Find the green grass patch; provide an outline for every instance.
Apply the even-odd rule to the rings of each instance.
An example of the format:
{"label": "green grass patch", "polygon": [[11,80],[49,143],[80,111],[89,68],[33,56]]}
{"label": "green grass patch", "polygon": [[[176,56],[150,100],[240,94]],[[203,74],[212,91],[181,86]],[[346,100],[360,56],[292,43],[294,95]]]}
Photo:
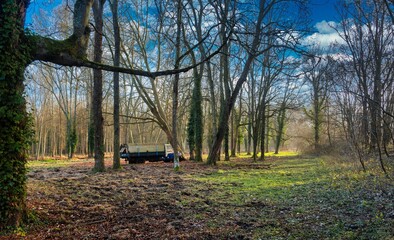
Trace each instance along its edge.
{"label": "green grass patch", "polygon": [[47,159],[45,160],[32,160],[28,161],[27,166],[29,168],[52,168],[61,167],[65,167],[69,166],[72,162],[72,160],[61,160],[51,159]]}
{"label": "green grass patch", "polygon": [[72,166],[74,164],[82,163],[87,161],[88,160],[72,159],[46,159],[44,160],[29,160],[27,163],[27,168],[30,169],[48,169],[63,168]]}
{"label": "green grass patch", "polygon": [[[263,154],[267,157],[295,157],[300,156],[300,154],[299,152],[291,151],[283,151],[276,154],[274,152],[270,152]],[[249,154],[249,155],[245,152],[242,153],[236,155],[238,156],[236,157],[241,158],[250,158],[253,156]],[[260,151],[257,155],[257,157],[260,157],[261,155]]]}
{"label": "green grass patch", "polygon": [[[299,157],[300,155],[300,153],[295,151],[282,151],[277,154],[273,153],[275,152],[271,152],[265,153],[266,158],[267,157],[275,157],[282,158],[295,157]],[[242,158],[240,159],[247,158],[252,158],[252,155],[245,152],[240,152],[242,153],[236,154],[236,158]],[[204,159],[202,160],[207,160],[208,154],[203,154],[202,158]],[[257,155],[257,157],[260,157],[261,155],[260,151]],[[221,159],[224,159],[224,154],[221,154]]]}
{"label": "green grass patch", "polygon": [[[220,222],[230,218],[233,212],[238,212],[237,217],[252,224],[240,224],[242,229],[246,231],[251,231],[251,238],[273,239],[288,238],[292,239],[315,238],[344,239],[389,239],[394,236],[394,208],[392,198],[394,194],[394,187],[387,178],[360,172],[349,171],[349,169],[334,169],[321,158],[281,158],[257,163],[249,162],[249,167],[245,169],[245,159],[229,163],[219,162],[219,169],[209,174],[194,175],[194,179],[210,189],[209,194],[204,196],[208,205],[217,210],[216,217],[223,220],[216,220]],[[268,164],[271,168],[262,168]],[[307,233],[313,229],[313,234]],[[253,218],[252,222],[249,218]]]}

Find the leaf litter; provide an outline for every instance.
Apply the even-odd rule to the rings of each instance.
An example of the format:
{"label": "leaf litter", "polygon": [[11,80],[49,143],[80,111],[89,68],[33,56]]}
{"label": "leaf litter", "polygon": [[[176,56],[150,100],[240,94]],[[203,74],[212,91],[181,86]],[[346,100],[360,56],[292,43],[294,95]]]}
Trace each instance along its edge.
{"label": "leaf litter", "polygon": [[[106,162],[108,169],[105,173],[92,173],[93,160],[70,160],[68,165],[59,167],[45,167],[32,165],[28,174],[28,191],[27,202],[29,210],[36,218],[26,226],[27,235],[22,239],[352,239],[357,238],[380,239],[391,239],[394,235],[394,208],[393,203],[394,189],[389,180],[380,181],[367,176],[351,182],[348,177],[334,176],[324,168],[316,165],[317,159],[271,159],[264,162],[254,162],[249,159],[236,159],[229,162],[219,162],[218,166],[208,166],[204,164],[187,161],[182,162],[182,169],[178,172],[173,171],[171,163],[157,162],[131,165],[123,164],[121,171],[110,170],[111,162],[108,158]],[[0,238],[15,239],[23,238],[15,234]]]}

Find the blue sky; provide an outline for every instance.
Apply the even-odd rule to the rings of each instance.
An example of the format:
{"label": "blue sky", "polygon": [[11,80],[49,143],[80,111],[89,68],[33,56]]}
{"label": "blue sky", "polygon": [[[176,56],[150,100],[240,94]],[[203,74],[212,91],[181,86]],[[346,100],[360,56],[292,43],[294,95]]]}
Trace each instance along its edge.
{"label": "blue sky", "polygon": [[315,23],[323,21],[323,20],[328,21],[337,21],[339,20],[335,9],[335,4],[338,0],[310,0],[311,11],[312,15],[312,21]]}
{"label": "blue sky", "polygon": [[[322,47],[328,47],[331,42],[335,41],[340,41],[339,37],[335,31],[331,26],[338,22],[339,18],[336,12],[335,5],[339,0],[310,0],[311,20],[316,32],[310,36],[306,38],[306,44],[315,42],[321,43]],[[39,13],[40,11],[44,11],[48,15],[50,15],[53,8],[58,7],[63,0],[32,0],[27,13],[26,26],[31,25],[32,21],[32,16]]]}
{"label": "blue sky", "polygon": [[[327,21],[338,21],[338,17],[336,15],[335,6],[336,0],[310,0],[311,14],[312,19],[313,23],[316,23],[324,20]],[[41,9],[50,13],[52,9],[60,4],[62,0],[32,0],[28,10],[28,16],[27,14],[26,24],[30,24],[32,22],[31,18],[33,14],[38,13]]]}
{"label": "blue sky", "polygon": [[51,10],[57,6],[61,4],[62,0],[31,0],[31,2],[27,11],[26,22],[26,26],[29,26],[32,22],[32,16],[38,14],[39,14],[40,10],[46,11],[49,15],[51,11]]}

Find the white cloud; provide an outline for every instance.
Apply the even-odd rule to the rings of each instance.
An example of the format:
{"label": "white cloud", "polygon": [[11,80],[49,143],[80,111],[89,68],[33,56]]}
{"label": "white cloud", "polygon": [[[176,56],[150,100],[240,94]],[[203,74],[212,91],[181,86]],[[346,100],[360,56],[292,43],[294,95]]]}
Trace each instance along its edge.
{"label": "white cloud", "polygon": [[306,45],[318,45],[322,48],[326,49],[327,48],[332,44],[337,43],[342,43],[344,42],[335,29],[334,29],[337,25],[337,23],[332,21],[328,22],[326,21],[322,21],[315,24],[315,28],[316,28],[318,32],[314,33],[311,35],[306,37],[303,42]]}
{"label": "white cloud", "polygon": [[328,48],[331,44],[336,43],[343,43],[343,39],[337,34],[339,33],[333,33],[325,34],[319,33],[315,33],[311,35],[307,37],[306,36],[305,43],[308,45],[318,45],[323,48]]}
{"label": "white cloud", "polygon": [[336,33],[335,27],[337,26],[337,23],[333,21],[330,21],[328,22],[324,20],[315,24],[315,28],[317,29],[319,33],[324,34]]}

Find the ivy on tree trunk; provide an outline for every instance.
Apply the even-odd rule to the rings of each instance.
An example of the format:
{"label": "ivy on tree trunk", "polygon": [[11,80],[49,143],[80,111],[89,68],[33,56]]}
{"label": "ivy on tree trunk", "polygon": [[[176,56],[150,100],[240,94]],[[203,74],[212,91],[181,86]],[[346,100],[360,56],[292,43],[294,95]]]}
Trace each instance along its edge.
{"label": "ivy on tree trunk", "polygon": [[28,45],[24,40],[23,29],[25,10],[27,6],[28,2],[24,1],[7,0],[0,2],[0,108],[0,215],[0,230],[10,226],[18,226],[26,216],[26,172],[27,150],[32,139],[33,132],[32,123],[30,116],[26,110],[26,103],[24,97],[24,71],[26,66],[30,60]]}

